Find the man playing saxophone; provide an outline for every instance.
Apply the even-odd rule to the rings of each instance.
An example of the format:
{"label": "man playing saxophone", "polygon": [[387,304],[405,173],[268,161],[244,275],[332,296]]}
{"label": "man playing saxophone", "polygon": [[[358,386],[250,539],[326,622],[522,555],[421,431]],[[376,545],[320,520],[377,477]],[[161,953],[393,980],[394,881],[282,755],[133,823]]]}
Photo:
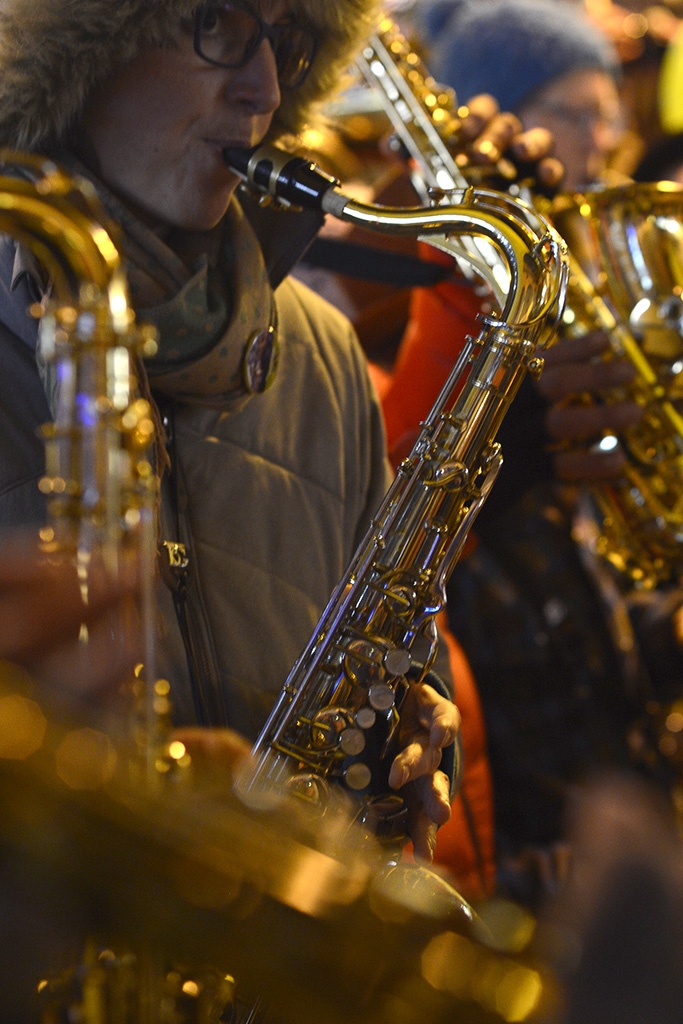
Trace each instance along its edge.
{"label": "man playing saxophone", "polygon": [[[313,0],[134,3],[11,0],[0,12],[0,143],[10,149],[45,154],[94,185],[100,202],[120,229],[122,251],[137,319],[155,324],[159,333],[158,354],[146,360],[140,386],[153,402],[159,434],[163,438],[160,527],[166,586],[159,586],[159,668],[171,682],[176,724],[229,728],[253,738],[381,498],[389,479],[379,407],[368,380],[364,360],[347,322],[309,292],[283,277],[319,224],[316,218],[280,216],[234,196],[239,179],[227,168],[222,151],[292,134],[337,80],[376,13],[370,0],[347,0],[323,5]],[[39,426],[51,419],[60,384],[43,352],[29,306],[43,299],[51,286],[31,253],[8,235],[1,242],[3,387],[1,403],[0,523],[6,528],[42,522],[46,511],[35,483],[44,473]],[[417,856],[430,859],[435,829],[449,814],[449,779],[438,769],[443,748],[455,742],[459,713],[447,697],[424,685],[410,694],[404,721],[413,723],[391,768],[390,785],[415,789],[413,839]]]}

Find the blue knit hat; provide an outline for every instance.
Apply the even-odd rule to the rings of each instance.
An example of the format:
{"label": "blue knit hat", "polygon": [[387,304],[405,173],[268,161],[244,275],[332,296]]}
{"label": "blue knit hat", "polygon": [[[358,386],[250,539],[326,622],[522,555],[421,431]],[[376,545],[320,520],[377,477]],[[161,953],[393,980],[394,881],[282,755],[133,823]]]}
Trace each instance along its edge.
{"label": "blue knit hat", "polygon": [[619,70],[617,55],[605,37],[574,5],[566,0],[437,0],[431,3],[415,5],[421,12],[415,21],[431,50],[428,62],[430,72],[439,82],[453,87],[461,103],[480,93],[492,93],[502,109],[515,111],[538,90],[561,76],[583,69],[600,69],[617,77]]}

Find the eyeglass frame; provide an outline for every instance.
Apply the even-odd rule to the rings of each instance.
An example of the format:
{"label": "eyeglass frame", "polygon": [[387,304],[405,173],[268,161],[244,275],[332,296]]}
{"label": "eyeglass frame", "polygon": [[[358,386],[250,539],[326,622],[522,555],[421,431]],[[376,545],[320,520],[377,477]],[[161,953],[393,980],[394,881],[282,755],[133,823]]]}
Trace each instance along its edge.
{"label": "eyeglass frame", "polygon": [[[256,53],[264,38],[269,41],[274,54],[278,37],[284,29],[291,27],[291,23],[266,23],[253,9],[250,5],[239,0],[227,0],[223,3],[212,0],[206,0],[197,9],[195,14],[193,38],[195,51],[201,59],[214,66],[235,70],[245,67]],[[204,54],[201,47],[202,17],[205,12],[213,7],[231,7],[244,11],[252,17],[258,25],[258,36],[239,61],[229,64],[212,59]],[[281,84],[283,88],[297,88],[304,82],[310,71],[320,42],[312,32],[297,25],[298,29],[310,38],[312,44],[309,62],[300,78],[290,85]],[[278,68],[278,81],[280,73]]]}

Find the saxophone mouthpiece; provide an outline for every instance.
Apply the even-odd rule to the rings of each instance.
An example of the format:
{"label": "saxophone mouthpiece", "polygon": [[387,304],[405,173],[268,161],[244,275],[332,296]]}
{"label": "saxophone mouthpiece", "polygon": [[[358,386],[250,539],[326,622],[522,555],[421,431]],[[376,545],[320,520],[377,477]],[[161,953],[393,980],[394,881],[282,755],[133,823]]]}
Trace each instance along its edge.
{"label": "saxophone mouthpiece", "polygon": [[302,157],[293,155],[275,147],[265,145],[249,149],[226,148],[223,152],[223,157],[232,171],[240,176],[245,183],[259,192],[276,197],[290,204],[325,211],[325,194],[340,185],[339,180],[325,173],[314,163]]}

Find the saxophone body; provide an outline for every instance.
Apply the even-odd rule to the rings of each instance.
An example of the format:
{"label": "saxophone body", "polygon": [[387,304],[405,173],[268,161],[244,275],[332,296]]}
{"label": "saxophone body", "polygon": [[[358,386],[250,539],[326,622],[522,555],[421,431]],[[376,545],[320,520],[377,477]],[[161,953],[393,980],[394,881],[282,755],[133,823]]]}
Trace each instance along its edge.
{"label": "saxophone body", "polygon": [[39,486],[48,499],[49,526],[43,542],[85,564],[98,554],[113,573],[128,544],[154,507],[155,479],[147,454],[155,433],[149,405],[138,393],[134,360],[156,349],[154,329],[136,326],[118,251],[90,183],[72,178],[49,160],[4,151],[0,153],[0,168],[8,172],[0,176],[0,229],[26,245],[50,274],[51,293],[33,313],[39,318],[43,358],[52,365],[60,385],[53,423],[45,427],[47,473]]}
{"label": "saxophone body", "polygon": [[[264,147],[251,154],[229,151],[225,159],[250,186],[290,204],[309,204],[357,225],[387,233],[408,233],[458,257],[467,251],[473,267],[494,253],[489,269],[504,297],[499,316],[484,319],[480,336],[469,339],[373,521],[287,681],[253,749],[253,765],[242,788],[247,798],[280,789],[295,793],[322,810],[339,804],[351,817],[389,842],[404,839],[405,811],[402,798],[390,792],[386,779],[400,722],[401,704],[409,685],[420,685],[436,653],[435,616],[445,603],[445,585],[477,513],[491,489],[502,460],[495,434],[525,374],[541,372],[543,348],[551,342],[564,299],[565,269],[562,242],[542,219],[518,202],[494,192],[469,189],[453,194],[453,204],[409,209],[364,205],[343,195],[334,181],[305,160]],[[416,673],[415,652],[425,645],[428,651]],[[487,242],[487,250],[472,245],[472,240]]]}
{"label": "saxophone body", "polygon": [[599,329],[610,338],[610,354],[631,360],[636,372],[633,384],[604,395],[604,402],[634,401],[642,411],[640,422],[615,434],[608,432],[596,443],[601,449],[621,448],[627,459],[620,479],[591,485],[590,493],[598,528],[596,550],[622,577],[643,590],[679,580],[683,572],[683,417],[679,408],[683,390],[683,302],[683,189],[672,182],[645,184],[636,183],[575,196],[561,196],[553,201],[551,217],[567,241],[572,256],[563,332],[574,337]]}
{"label": "saxophone body", "polygon": [[464,110],[458,107],[454,92],[436,83],[398,26],[389,18],[385,18],[357,61],[360,72],[380,98],[397,138],[411,162],[413,184],[420,195],[486,179],[509,182],[510,192],[522,195],[554,225],[568,244],[569,279],[561,332],[573,337],[600,329],[610,338],[611,355],[630,359],[637,373],[632,385],[604,397],[607,402],[631,400],[644,410],[639,424],[616,435],[608,433],[596,443],[603,449],[620,445],[627,458],[623,477],[616,482],[592,484],[590,490],[598,531],[596,550],[627,582],[645,590],[680,578],[683,568],[683,498],[680,487],[683,449],[683,418],[676,405],[681,396],[681,304],[683,261],[683,189],[672,183],[632,184],[575,195],[560,195],[551,201],[514,181],[514,170],[504,159],[491,169],[473,165],[459,131]]}
{"label": "saxophone body", "polygon": [[[140,597],[123,628],[141,632],[143,661],[133,688],[136,694],[136,718],[131,737],[147,784],[157,780],[159,759],[156,747],[164,732],[158,711],[153,581],[156,562],[157,477],[150,456],[156,430],[149,401],[139,393],[137,360],[156,351],[156,329],[135,322],[115,237],[89,181],[71,176],[47,158],[0,150],[0,229],[27,247],[50,276],[50,291],[32,313],[39,318],[42,357],[48,365],[49,376],[58,382],[53,421],[43,427],[47,469],[38,486],[47,499],[47,521],[39,536],[45,557],[69,561],[76,570],[83,600],[87,605],[90,582],[94,570],[114,579],[132,557],[137,567]],[[87,629],[82,625],[83,663],[87,666]]]}

